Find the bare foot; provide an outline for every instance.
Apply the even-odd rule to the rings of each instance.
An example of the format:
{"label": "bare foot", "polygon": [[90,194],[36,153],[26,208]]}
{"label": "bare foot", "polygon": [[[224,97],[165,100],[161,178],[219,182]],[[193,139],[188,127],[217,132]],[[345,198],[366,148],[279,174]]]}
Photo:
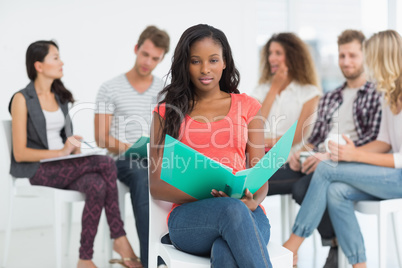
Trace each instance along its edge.
{"label": "bare foot", "polygon": [[114,243],[113,248],[121,257],[124,261],[124,263],[127,267],[132,268],[138,268],[143,267],[141,262],[140,260],[135,254],[126,236],[122,236],[114,240]]}
{"label": "bare foot", "polygon": [[297,253],[293,253],[293,267],[297,267],[298,257]]}
{"label": "bare foot", "polygon": [[77,268],[97,268],[96,265],[91,261],[93,260],[85,260],[79,259],[77,266]]}
{"label": "bare foot", "polygon": [[289,246],[289,245],[286,244],[286,241],[285,244],[282,246],[284,247],[291,251],[292,251],[293,255],[293,267],[297,267],[298,258],[297,251],[293,251]]}
{"label": "bare foot", "polygon": [[304,237],[300,237],[292,233],[290,236],[290,237],[283,245],[283,246],[293,252],[293,266],[297,265],[298,257],[297,258],[297,253],[299,248],[303,242],[305,238]]}

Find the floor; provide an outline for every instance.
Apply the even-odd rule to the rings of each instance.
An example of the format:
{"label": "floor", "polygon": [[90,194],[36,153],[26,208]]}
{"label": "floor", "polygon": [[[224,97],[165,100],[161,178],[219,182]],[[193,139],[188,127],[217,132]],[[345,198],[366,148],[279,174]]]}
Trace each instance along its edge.
{"label": "floor", "polygon": [[[12,234],[12,239],[7,268],[50,268],[54,267],[55,258],[53,252],[53,231],[51,227],[44,227],[42,228],[15,230]],[[365,240],[368,259],[368,267],[378,267],[376,232],[376,220],[374,216],[358,215],[359,220]],[[318,249],[316,260],[316,266],[314,267],[313,248],[313,238],[308,238],[302,246],[299,252],[298,268],[307,268],[323,267],[329,247],[321,247],[319,239],[317,239]],[[280,203],[279,197],[275,196],[269,198],[264,201],[264,205],[271,223],[272,231],[271,240],[281,242]],[[69,255],[64,257],[63,264],[63,268],[75,268],[78,256],[80,225],[76,223],[73,224],[71,242],[69,250]],[[94,261],[99,268],[122,267],[118,265],[111,266],[108,264],[107,255],[103,248],[103,225],[101,225],[95,241],[95,248]],[[135,236],[134,221],[131,216],[127,216],[125,225],[128,236],[133,245],[135,253],[139,253],[139,246]],[[389,268],[398,268],[397,261],[396,252],[393,244],[390,244],[387,262]],[[4,242],[4,232],[0,232],[0,258],[1,264],[3,259]]]}

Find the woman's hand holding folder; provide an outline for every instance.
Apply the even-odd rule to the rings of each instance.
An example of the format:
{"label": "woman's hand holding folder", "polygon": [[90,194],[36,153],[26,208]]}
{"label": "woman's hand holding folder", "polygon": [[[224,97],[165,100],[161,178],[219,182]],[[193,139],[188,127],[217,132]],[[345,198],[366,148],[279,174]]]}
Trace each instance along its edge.
{"label": "woman's hand holding folder", "polygon": [[[252,211],[254,211],[258,206],[259,205],[254,198],[254,196],[246,187],[244,194],[244,195],[241,199],[242,202]],[[214,189],[211,191],[211,195],[215,197],[230,197],[227,195],[222,191],[218,191]]]}

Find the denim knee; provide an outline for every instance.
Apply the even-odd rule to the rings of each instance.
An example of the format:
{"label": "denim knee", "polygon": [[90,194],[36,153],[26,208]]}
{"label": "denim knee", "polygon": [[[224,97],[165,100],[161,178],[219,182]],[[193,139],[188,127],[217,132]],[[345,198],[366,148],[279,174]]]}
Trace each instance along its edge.
{"label": "denim knee", "polygon": [[327,161],[321,161],[314,172],[314,176],[313,177],[329,177],[337,171],[336,166],[339,164],[336,162],[334,162],[330,160],[325,160]]}
{"label": "denim knee", "polygon": [[241,225],[244,218],[250,215],[250,211],[248,208],[241,200],[227,197],[222,197],[224,198],[219,198],[219,202],[217,202],[217,206],[222,206],[222,210],[223,212],[221,217],[219,218],[222,220],[227,224],[233,225],[233,228],[237,228],[237,226]]}
{"label": "denim knee", "polygon": [[335,206],[338,204],[343,203],[346,198],[345,199],[345,194],[348,190],[350,187],[350,186],[344,183],[340,182],[334,182],[329,185],[327,193],[327,199],[330,204],[334,204]]}

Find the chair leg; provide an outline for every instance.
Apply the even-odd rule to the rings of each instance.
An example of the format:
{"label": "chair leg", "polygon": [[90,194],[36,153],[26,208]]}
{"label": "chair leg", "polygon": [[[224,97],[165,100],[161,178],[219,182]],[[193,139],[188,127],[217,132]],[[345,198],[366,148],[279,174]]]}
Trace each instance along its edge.
{"label": "chair leg", "polygon": [[387,249],[386,251],[387,244],[386,240],[387,236],[386,228],[387,228],[386,224],[387,220],[387,214],[380,210],[378,214],[378,252],[379,264],[379,268],[386,268],[386,259]]}
{"label": "chair leg", "polygon": [[338,268],[348,268],[349,266],[348,262],[345,255],[342,250],[340,246],[338,250]]}
{"label": "chair leg", "polygon": [[8,215],[7,219],[4,246],[4,250],[2,267],[5,268],[7,263],[9,251],[11,235],[12,221],[13,215],[13,211],[14,201],[13,192],[9,192],[9,200]]}
{"label": "chair leg", "polygon": [[402,268],[402,258],[401,253],[402,255],[399,238],[399,230],[397,222],[397,216],[399,216],[395,213],[391,213],[393,229],[394,233],[394,238],[396,249],[398,261],[399,268]]}
{"label": "chair leg", "polygon": [[286,195],[281,195],[280,197],[281,215],[281,220],[282,238],[282,243],[283,243],[287,240],[288,236],[287,231],[288,233],[287,227],[288,229],[287,222],[287,218],[289,214],[289,207],[287,203],[288,200]]}
{"label": "chair leg", "polygon": [[67,235],[65,241],[65,255],[68,256],[69,254],[70,245],[71,233],[71,228],[73,219],[72,218],[72,203],[67,203],[67,210],[66,227],[66,233]]}
{"label": "chair leg", "polygon": [[296,202],[292,199],[292,195],[290,194],[288,195],[287,196],[287,203],[289,211],[288,218],[289,222],[288,220],[289,227],[288,232],[288,236],[290,236],[291,235],[293,226],[295,221],[296,213]]}
{"label": "chair leg", "polygon": [[62,214],[61,209],[62,211],[62,205],[60,200],[55,196],[54,199],[54,233],[56,264],[56,268],[62,268],[62,256],[61,251],[62,253],[61,243],[62,238],[61,240],[62,233],[61,235]]}
{"label": "chair leg", "polygon": [[149,246],[148,259],[148,267],[151,268],[157,268],[158,251],[154,249],[156,248],[154,247],[158,247],[158,245],[152,244],[152,246],[150,242]]}
{"label": "chair leg", "polygon": [[317,236],[317,230],[314,230],[312,237],[313,241],[313,267],[317,267],[317,256],[318,246],[317,239],[320,239]]}

